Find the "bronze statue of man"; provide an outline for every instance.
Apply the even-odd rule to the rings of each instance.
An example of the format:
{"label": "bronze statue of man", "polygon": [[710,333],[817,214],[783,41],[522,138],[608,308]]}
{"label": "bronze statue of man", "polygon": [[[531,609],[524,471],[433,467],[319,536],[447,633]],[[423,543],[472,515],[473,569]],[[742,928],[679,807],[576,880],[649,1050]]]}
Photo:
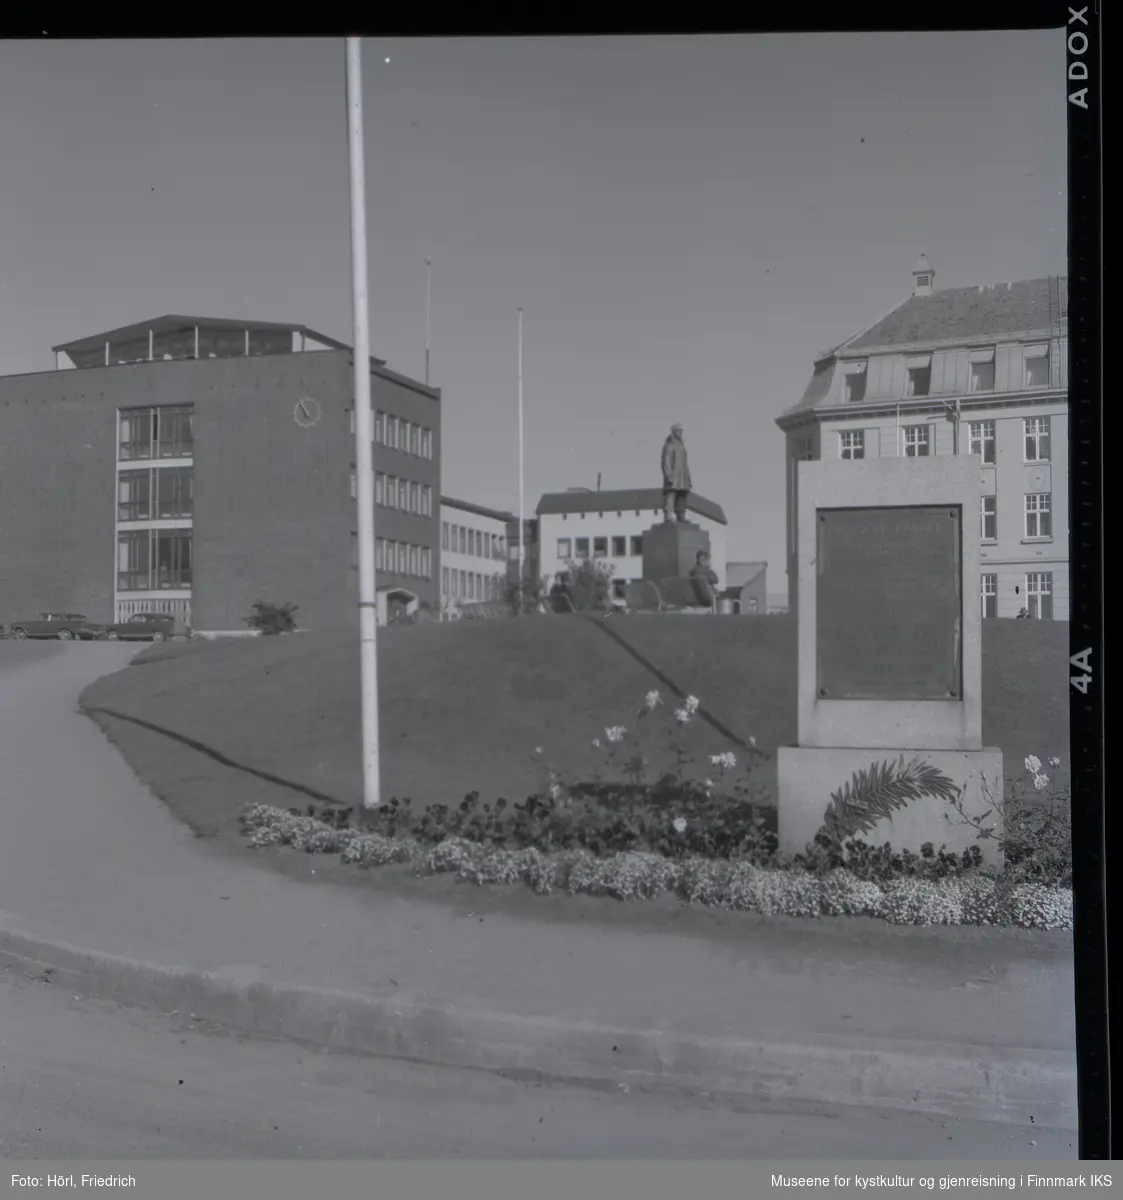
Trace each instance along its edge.
{"label": "bronze statue of man", "polygon": [[681,523],[686,521],[687,503],[691,487],[691,479],[683,437],[683,427],[676,423],[664,443],[661,460],[663,480],[664,522],[669,524],[676,520]]}

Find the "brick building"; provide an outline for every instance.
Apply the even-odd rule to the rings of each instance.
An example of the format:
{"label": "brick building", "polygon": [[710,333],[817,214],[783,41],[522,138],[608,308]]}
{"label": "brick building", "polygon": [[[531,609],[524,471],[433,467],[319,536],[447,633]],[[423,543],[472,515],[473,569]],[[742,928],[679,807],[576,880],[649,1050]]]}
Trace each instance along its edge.
{"label": "brick building", "polygon": [[967,568],[977,573],[978,600],[984,617],[1017,617],[1023,610],[1033,619],[1069,619],[1068,349],[1067,279],[1055,277],[938,291],[929,262],[922,258],[913,273],[913,295],[881,320],[818,358],[802,399],[776,419],[787,440],[787,552],[790,601],[796,605],[796,463],[801,460],[956,454],[975,455],[980,468],[980,562]]}
{"label": "brick building", "polygon": [[[146,610],[180,612],[198,631],[240,631],[255,600],[296,603],[301,627],[316,628],[357,623],[357,525],[355,503],[352,349],[302,326],[167,316],[55,347],[56,371],[0,377],[0,622],[46,610],[76,611],[102,622]],[[381,360],[371,359],[371,397],[375,411],[376,525],[380,614],[439,600],[440,392],[392,371]]]}

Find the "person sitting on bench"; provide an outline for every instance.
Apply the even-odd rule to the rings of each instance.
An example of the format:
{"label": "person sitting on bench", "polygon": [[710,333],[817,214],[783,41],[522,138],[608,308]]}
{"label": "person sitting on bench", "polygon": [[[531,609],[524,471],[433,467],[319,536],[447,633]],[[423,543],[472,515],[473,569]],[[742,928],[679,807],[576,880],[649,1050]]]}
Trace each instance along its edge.
{"label": "person sitting on bench", "polygon": [[696,562],[689,574],[699,606],[711,608],[716,604],[719,579],[712,567],[709,553],[703,550],[698,552]]}

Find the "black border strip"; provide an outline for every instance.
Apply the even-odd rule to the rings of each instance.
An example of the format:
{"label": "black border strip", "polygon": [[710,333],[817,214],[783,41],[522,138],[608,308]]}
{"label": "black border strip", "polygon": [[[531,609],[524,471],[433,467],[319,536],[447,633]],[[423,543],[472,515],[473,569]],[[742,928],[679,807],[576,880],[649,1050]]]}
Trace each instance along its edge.
{"label": "black border strip", "polygon": [[1081,1159],[1111,1159],[1112,1143],[1105,840],[1104,767],[1103,523],[1102,334],[1102,247],[1101,34],[1098,0],[1066,7],[1066,79],[1069,143],[1069,429],[1071,638],[1070,693],[1074,893],[1075,1003],[1079,1081],[1079,1146]]}

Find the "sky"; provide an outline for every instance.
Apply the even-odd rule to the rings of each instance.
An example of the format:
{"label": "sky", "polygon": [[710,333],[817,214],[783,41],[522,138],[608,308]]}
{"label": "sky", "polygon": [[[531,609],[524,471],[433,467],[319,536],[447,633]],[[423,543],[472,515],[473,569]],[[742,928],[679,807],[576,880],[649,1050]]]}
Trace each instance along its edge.
{"label": "sky", "polygon": [[[1066,273],[1066,119],[1063,31],[1024,32],[377,41],[364,42],[371,351],[399,372],[424,377],[425,258],[432,258],[432,382],[442,389],[443,492],[479,504],[517,511],[517,307],[523,307],[527,514],[543,492],[578,487],[659,487],[659,450],[672,422],[683,423],[696,490],[722,505],[730,522],[729,559],[769,561],[769,592],[784,592],[784,452],[775,416],[800,398],[817,353],[866,327],[908,297],[918,255],[926,253],[942,288]],[[0,375],[52,369],[52,345],[168,312],[299,323],[351,343],[350,240],[344,46],[341,40],[0,43]]]}

